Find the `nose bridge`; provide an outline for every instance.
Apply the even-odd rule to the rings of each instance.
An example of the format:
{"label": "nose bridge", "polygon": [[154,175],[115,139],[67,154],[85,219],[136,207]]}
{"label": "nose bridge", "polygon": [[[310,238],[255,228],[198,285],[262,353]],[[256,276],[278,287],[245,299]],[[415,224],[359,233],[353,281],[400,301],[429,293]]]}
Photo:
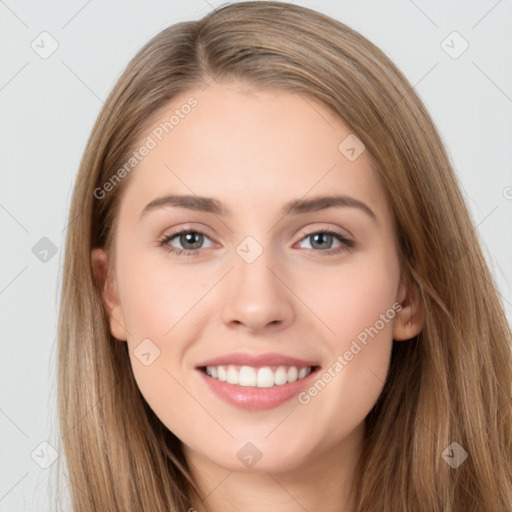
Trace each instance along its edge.
{"label": "nose bridge", "polygon": [[[244,241],[239,244],[236,249],[236,258],[234,258],[234,278],[238,281],[237,286],[244,286],[244,282],[250,288],[257,288],[264,292],[273,291],[265,288],[272,288],[277,286],[275,276],[270,269],[275,266],[275,258],[268,244],[264,247],[252,237],[247,237]],[[274,289],[273,293],[278,292]]]}
{"label": "nose bridge", "polygon": [[293,306],[290,295],[286,287],[276,275],[273,267],[277,267],[272,249],[269,242],[265,246],[252,236],[248,236],[236,247],[233,262],[234,267],[229,278],[230,282],[223,310],[223,319],[226,324],[237,325],[242,324],[252,330],[257,330],[269,325],[278,325],[282,326],[292,321],[293,317]]}

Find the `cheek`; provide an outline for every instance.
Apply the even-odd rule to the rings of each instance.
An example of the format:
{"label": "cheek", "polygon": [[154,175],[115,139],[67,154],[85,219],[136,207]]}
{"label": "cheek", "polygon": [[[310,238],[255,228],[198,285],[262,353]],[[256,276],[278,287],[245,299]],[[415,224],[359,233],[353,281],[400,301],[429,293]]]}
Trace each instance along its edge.
{"label": "cheek", "polygon": [[204,294],[207,288],[192,275],[178,266],[166,263],[164,258],[156,264],[141,258],[132,260],[126,265],[123,278],[125,283],[122,293],[122,307],[128,331],[135,334],[158,339],[164,338],[182,318],[186,316],[193,306]]}
{"label": "cheek", "polygon": [[[345,265],[340,265],[335,271],[331,268],[316,274],[313,280],[308,276],[304,278],[300,287],[305,294],[304,302],[311,304],[311,308],[317,315],[318,319],[324,323],[331,335],[326,337],[338,348],[342,349],[348,340],[355,338],[362,332],[374,325],[386,311],[390,310],[395,302],[400,272],[397,259],[392,256],[387,259],[384,253],[364,255]],[[384,327],[379,323],[380,330],[388,336],[393,322],[386,322]],[[394,317],[393,310],[388,315]]]}
{"label": "cheek", "polygon": [[133,373],[139,389],[148,404],[169,428],[179,422],[179,415],[193,413],[193,404],[183,386],[185,384],[180,366],[183,356],[187,348],[187,338],[184,334],[187,327],[187,314],[194,302],[190,298],[193,294],[190,288],[184,290],[178,279],[173,279],[172,273],[154,267],[146,269],[131,280],[130,286],[131,290],[126,289],[126,302],[123,306],[128,327],[128,346]]}
{"label": "cheek", "polygon": [[330,404],[326,412],[335,423],[342,417],[352,417],[354,422],[361,421],[375,403],[382,390],[388,372],[392,343],[393,322],[396,316],[396,294],[399,278],[399,265],[396,259],[381,254],[368,256],[350,265],[340,266],[339,271],[317,276],[305,300],[318,315],[326,329],[322,328],[330,358],[322,369],[315,386],[306,391],[302,403],[307,404],[315,401],[315,406]]}
{"label": "cheek", "polygon": [[165,417],[167,425],[174,425],[179,410],[179,415],[190,408],[192,414],[194,404],[183,387],[185,383],[182,372],[181,365],[189,344],[199,326],[197,315],[203,303],[197,304],[208,290],[207,279],[197,279],[197,274],[189,270],[185,272],[183,266],[169,264],[165,259],[165,255],[157,261],[142,254],[133,252],[119,261],[118,274],[119,282],[123,284],[121,294],[123,314],[128,332],[128,348],[134,376],[140,391],[152,409],[161,417]]}

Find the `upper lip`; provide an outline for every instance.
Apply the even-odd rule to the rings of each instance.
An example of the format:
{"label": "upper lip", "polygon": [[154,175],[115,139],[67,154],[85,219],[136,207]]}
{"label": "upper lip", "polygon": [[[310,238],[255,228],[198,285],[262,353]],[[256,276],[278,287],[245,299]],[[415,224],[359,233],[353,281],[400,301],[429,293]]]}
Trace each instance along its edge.
{"label": "upper lip", "polygon": [[318,362],[304,360],[289,356],[277,353],[272,353],[254,354],[246,352],[234,352],[236,353],[225,354],[199,363],[195,366],[198,368],[209,366],[231,365],[250,366],[258,367],[265,366],[283,366],[310,367],[318,366]]}

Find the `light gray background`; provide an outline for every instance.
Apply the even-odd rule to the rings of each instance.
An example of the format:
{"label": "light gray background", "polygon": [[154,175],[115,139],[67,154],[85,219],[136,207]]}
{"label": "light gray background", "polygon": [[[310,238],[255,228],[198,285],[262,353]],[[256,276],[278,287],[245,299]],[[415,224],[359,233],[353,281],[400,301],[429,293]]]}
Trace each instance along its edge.
{"label": "light gray background", "polygon": [[[47,2],[0,0],[0,43],[1,161],[0,212],[1,234],[0,297],[1,316],[0,391],[0,512],[48,510],[50,506],[46,491],[52,469],[42,469],[31,457],[32,452],[49,458],[43,443],[57,439],[55,399],[55,357],[58,296],[70,195],[84,146],[99,110],[127,62],[143,44],[162,29],[179,21],[199,18],[222,2],[201,0],[179,1],[77,1]],[[512,4],[511,0],[454,1],[398,0],[386,1],[294,1],[330,15],[356,29],[385,51],[409,79],[426,104],[445,141],[461,181],[478,232],[501,293],[508,317],[512,319],[512,64]],[[48,59],[42,59],[30,46],[43,30],[49,32],[60,46]],[[469,43],[469,48],[455,60],[440,45],[455,30]],[[42,237],[50,238],[58,251],[44,263],[31,250]],[[458,41],[444,43],[460,49]]]}

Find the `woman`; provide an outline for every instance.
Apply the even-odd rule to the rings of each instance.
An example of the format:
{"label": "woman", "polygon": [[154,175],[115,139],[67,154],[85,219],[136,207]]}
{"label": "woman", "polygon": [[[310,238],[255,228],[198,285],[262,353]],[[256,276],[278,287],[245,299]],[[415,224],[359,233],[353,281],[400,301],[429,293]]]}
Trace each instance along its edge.
{"label": "woman", "polygon": [[512,367],[510,331],[446,152],[428,113],[406,79],[380,50],[352,29],[312,10],[280,2],[245,2],[218,8],[201,20],[177,24],[159,33],[134,57],[107,100],[85,150],[73,195],[67,241],[59,327],[59,387],[61,428],[75,510],[302,510],[494,512],[512,509],[511,383]]}

